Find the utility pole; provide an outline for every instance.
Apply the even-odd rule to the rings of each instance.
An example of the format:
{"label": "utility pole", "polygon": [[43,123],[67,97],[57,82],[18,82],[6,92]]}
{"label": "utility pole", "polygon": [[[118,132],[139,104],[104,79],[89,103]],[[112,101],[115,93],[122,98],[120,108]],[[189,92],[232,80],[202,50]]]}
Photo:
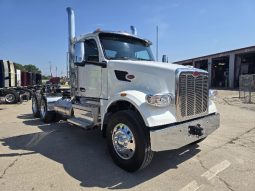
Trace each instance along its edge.
{"label": "utility pole", "polygon": [[158,61],[158,24],[156,27],[156,61]]}
{"label": "utility pole", "polygon": [[52,76],[52,70],[51,61],[49,61],[50,73],[51,78]]}
{"label": "utility pole", "polygon": [[67,52],[67,56],[66,69],[66,73],[67,71],[66,76],[68,79],[69,73],[69,52]]}
{"label": "utility pole", "polygon": [[57,65],[56,67],[56,78],[57,76]]}

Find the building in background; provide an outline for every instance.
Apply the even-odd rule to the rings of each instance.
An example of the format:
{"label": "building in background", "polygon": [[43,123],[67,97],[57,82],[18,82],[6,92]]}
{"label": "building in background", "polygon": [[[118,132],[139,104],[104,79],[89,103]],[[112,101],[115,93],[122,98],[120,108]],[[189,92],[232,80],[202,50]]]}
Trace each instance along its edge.
{"label": "building in background", "polygon": [[210,87],[217,88],[239,88],[239,76],[243,74],[255,74],[255,46],[247,47],[228,51],[199,57],[185,60],[181,61],[175,62],[175,64],[188,65],[208,71],[209,75],[209,83]]}

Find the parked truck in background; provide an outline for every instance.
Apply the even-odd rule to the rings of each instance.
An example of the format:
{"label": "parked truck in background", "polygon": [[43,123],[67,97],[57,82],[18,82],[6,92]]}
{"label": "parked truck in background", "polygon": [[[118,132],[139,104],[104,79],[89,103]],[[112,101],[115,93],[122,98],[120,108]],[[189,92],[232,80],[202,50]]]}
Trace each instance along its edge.
{"label": "parked truck in background", "polygon": [[35,85],[40,85],[41,83],[41,74],[37,73],[22,71],[16,68],[16,64],[14,62],[7,60],[0,60],[0,103],[12,103],[22,102],[23,99],[30,99],[32,95],[33,91],[31,90],[33,89]]}
{"label": "parked truck in background", "polygon": [[150,48],[151,42],[134,35],[123,32],[113,32],[97,30],[95,32],[79,36],[75,36],[74,14],[72,8],[67,8],[69,24],[69,59],[71,92],[55,95],[41,91],[37,92],[32,100],[32,109],[35,116],[46,122],[51,122],[59,116],[71,123],[87,129],[100,128],[107,141],[109,151],[114,162],[123,169],[131,172],[146,167],[152,160],[154,151],[160,151],[180,148],[186,145],[203,139],[219,127],[219,115],[209,93],[208,75],[206,71],[174,64],[157,62],[154,59]]}

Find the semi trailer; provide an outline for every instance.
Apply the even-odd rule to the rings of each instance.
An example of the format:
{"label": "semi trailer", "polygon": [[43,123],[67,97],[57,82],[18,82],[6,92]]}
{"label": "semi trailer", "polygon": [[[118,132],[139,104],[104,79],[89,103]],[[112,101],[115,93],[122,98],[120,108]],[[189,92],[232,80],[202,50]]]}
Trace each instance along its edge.
{"label": "semi trailer", "polygon": [[0,60],[0,97],[1,103],[13,103],[22,102],[23,99],[30,99],[32,96],[33,91],[31,90],[33,89],[35,85],[41,84],[41,74],[34,73],[30,73],[25,71],[22,71],[16,68],[16,64],[14,62],[6,60]]}
{"label": "semi trailer", "polygon": [[158,62],[155,61],[150,48],[151,42],[136,35],[123,32],[117,32],[97,30],[85,35],[75,36],[75,22],[73,9],[69,7],[67,10],[68,14],[69,46],[69,60],[70,92],[60,90],[54,93],[44,90],[37,90],[32,99],[32,110],[35,117],[39,117],[46,123],[62,119],[85,129],[100,128],[106,140],[111,157],[118,166],[127,171],[132,172],[146,167],[151,162],[154,152],[176,149],[192,143],[200,141],[215,131],[220,126],[220,116],[212,99],[214,92],[209,90],[207,71],[174,64]]}

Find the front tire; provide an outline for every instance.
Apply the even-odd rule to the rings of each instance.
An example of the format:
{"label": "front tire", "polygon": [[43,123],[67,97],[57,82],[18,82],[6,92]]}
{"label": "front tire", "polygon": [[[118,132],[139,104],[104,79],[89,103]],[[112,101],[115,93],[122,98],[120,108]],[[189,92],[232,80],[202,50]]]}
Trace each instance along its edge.
{"label": "front tire", "polygon": [[55,116],[55,112],[53,111],[48,111],[48,108],[46,99],[42,98],[41,100],[40,109],[40,117],[43,122],[48,123],[52,122]]}
{"label": "front tire", "polygon": [[106,130],[106,134],[109,151],[112,158],[117,165],[123,169],[129,172],[133,172],[146,167],[151,161],[153,157],[153,152],[151,151],[149,131],[140,117],[137,112],[128,110],[123,110],[125,111],[120,111],[115,113],[110,119]]}

